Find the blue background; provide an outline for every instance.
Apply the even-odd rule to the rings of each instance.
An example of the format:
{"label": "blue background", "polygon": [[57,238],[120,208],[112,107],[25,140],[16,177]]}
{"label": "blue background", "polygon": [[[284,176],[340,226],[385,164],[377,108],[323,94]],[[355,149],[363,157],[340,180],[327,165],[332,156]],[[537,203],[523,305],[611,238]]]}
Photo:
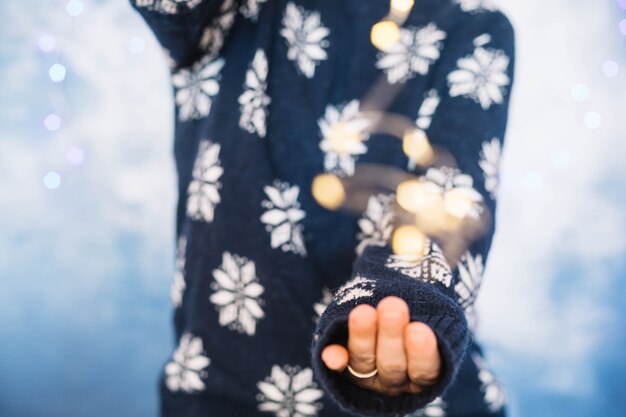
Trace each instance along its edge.
{"label": "blue background", "polygon": [[[125,1],[83,1],[84,11],[71,17],[65,1],[0,2],[0,228],[0,415],[11,417],[44,416],[148,416],[157,414],[157,374],[173,348],[169,288],[173,274],[175,174],[171,158],[172,108],[166,64],[151,34]],[[517,78],[503,164],[497,231],[479,304],[481,331],[493,368],[508,388],[512,417],[587,416],[626,416],[626,326],[622,323],[626,315],[626,201],[625,166],[626,38],[617,25],[626,17],[626,2],[553,0],[541,2],[499,1],[516,27],[518,50]],[[53,63],[61,63],[68,69],[64,82],[53,83],[47,73]],[[50,132],[42,122],[51,112],[61,117],[61,128]],[[51,170],[61,175],[60,187],[48,190],[43,180]],[[41,51],[41,37],[50,35],[57,42],[51,51]],[[619,74],[607,76],[606,60],[619,64]]]}

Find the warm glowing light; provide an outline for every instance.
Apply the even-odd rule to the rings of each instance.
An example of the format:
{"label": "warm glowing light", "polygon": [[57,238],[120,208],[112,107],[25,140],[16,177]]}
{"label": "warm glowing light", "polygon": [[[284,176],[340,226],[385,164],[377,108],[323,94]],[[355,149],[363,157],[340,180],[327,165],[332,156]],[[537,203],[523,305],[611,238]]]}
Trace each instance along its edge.
{"label": "warm glowing light", "polygon": [[396,191],[396,198],[400,206],[409,212],[416,213],[426,210],[441,210],[442,198],[441,189],[435,184],[429,181],[413,180],[408,180],[399,184]]}
{"label": "warm glowing light", "polygon": [[420,258],[424,256],[428,242],[428,237],[415,226],[413,225],[404,225],[395,229],[392,238],[392,246],[393,252],[397,255],[412,255]]}
{"label": "warm glowing light", "polygon": [[415,163],[422,166],[428,165],[432,163],[434,159],[434,152],[426,134],[422,129],[413,129],[406,132],[403,137],[403,152]]}
{"label": "warm glowing light", "polygon": [[314,178],[312,185],[312,194],[316,201],[323,207],[330,210],[335,210],[342,205],[346,198],[345,191],[340,179],[335,175],[326,173],[318,175]]}
{"label": "warm glowing light", "polygon": [[364,138],[362,134],[352,128],[350,124],[343,122],[337,122],[330,126],[329,131],[325,137],[325,140],[329,143],[331,148],[335,153],[342,154],[349,154],[354,152],[353,149],[359,147]]}
{"label": "warm glowing light", "polygon": [[479,213],[478,204],[482,199],[481,195],[476,190],[465,188],[455,188],[446,192],[444,196],[444,208],[447,213],[459,219],[464,219],[469,216],[473,217],[477,217]]}
{"label": "warm glowing light", "polygon": [[371,43],[377,48],[384,51],[388,49],[399,41],[400,35],[400,31],[398,26],[395,22],[388,20],[383,20],[373,25],[371,32]]}
{"label": "warm glowing light", "polygon": [[396,12],[404,14],[408,13],[410,11],[414,4],[414,0],[391,0],[391,9],[395,12]]}

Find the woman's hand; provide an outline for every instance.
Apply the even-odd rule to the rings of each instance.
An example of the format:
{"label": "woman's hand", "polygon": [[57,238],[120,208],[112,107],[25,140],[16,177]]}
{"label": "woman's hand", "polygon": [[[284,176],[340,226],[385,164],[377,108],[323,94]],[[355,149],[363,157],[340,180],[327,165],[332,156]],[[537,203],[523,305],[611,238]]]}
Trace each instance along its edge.
{"label": "woman's hand", "polygon": [[[418,393],[425,386],[434,384],[439,376],[441,363],[436,336],[429,326],[420,322],[409,322],[409,308],[405,301],[397,297],[390,296],[381,300],[376,308],[366,304],[359,305],[350,312],[348,323],[349,338],[347,348],[338,344],[327,345],[321,355],[323,361],[328,368],[337,372],[342,372],[356,384],[361,387],[392,396],[404,393]],[[374,376],[366,378],[357,378],[346,369],[348,365],[359,374],[367,374],[377,370]]]}

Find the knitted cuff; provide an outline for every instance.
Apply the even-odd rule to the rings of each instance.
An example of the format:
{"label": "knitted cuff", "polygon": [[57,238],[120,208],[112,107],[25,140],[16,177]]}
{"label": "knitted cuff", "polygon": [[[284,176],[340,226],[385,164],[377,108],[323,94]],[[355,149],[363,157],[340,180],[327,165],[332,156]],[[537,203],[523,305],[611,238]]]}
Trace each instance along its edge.
{"label": "knitted cuff", "polygon": [[[312,346],[312,365],[317,379],[329,395],[343,410],[354,415],[365,416],[403,416],[423,407],[442,394],[454,379],[462,361],[468,341],[468,332],[463,310],[437,285],[409,278],[397,271],[387,268],[380,262],[381,256],[380,248],[367,248],[363,255],[355,263],[352,280],[339,289],[318,322]],[[358,387],[340,374],[327,368],[321,360],[321,352],[325,346],[336,343],[346,346],[348,333],[347,322],[350,311],[357,305],[366,303],[375,307],[381,299],[392,295],[403,299],[409,304],[411,321],[420,321],[430,326],[436,335],[442,362],[440,377],[436,383],[417,394],[405,394],[391,397]]]}

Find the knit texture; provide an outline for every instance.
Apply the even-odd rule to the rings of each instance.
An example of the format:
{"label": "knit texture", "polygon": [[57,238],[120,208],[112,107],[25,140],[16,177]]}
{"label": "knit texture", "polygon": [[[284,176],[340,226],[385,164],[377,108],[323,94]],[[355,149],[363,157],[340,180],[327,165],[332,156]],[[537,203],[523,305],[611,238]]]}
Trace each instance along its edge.
{"label": "knit texture", "polygon": [[[162,415],[176,417],[216,415],[222,417],[259,416],[296,417],[383,416],[503,416],[506,396],[471,335],[476,324],[474,305],[494,233],[499,163],[504,138],[514,66],[514,33],[506,17],[485,0],[418,0],[401,29],[400,42],[390,51],[380,52],[370,42],[370,28],[390,11],[387,0],[130,0],[148,24],[164,50],[171,72],[175,118],[174,154],[178,174],[177,239],[176,273],[172,287],[176,346],[163,369],[160,381]],[[486,233],[467,248],[457,265],[448,265],[436,243],[430,242],[425,258],[409,262],[394,256],[387,243],[396,218],[391,207],[392,193],[369,195],[365,213],[331,212],[318,205],[310,192],[313,178],[324,171],[348,179],[358,174],[360,163],[374,163],[405,171],[445,191],[459,189],[475,192],[490,215]],[[330,343],[346,343],[348,313],[359,303],[374,305],[391,294],[408,302],[412,320],[427,323],[437,335],[443,370],[438,382],[419,394],[390,397],[356,387],[341,375],[327,370],[320,359],[320,351]],[[423,169],[411,167],[399,139],[384,132],[370,131],[365,109],[403,116],[427,133],[432,145],[449,152],[449,164]],[[342,123],[361,140],[353,147],[339,152],[325,139],[333,123]],[[373,87],[396,93],[389,102],[367,101]]]}

